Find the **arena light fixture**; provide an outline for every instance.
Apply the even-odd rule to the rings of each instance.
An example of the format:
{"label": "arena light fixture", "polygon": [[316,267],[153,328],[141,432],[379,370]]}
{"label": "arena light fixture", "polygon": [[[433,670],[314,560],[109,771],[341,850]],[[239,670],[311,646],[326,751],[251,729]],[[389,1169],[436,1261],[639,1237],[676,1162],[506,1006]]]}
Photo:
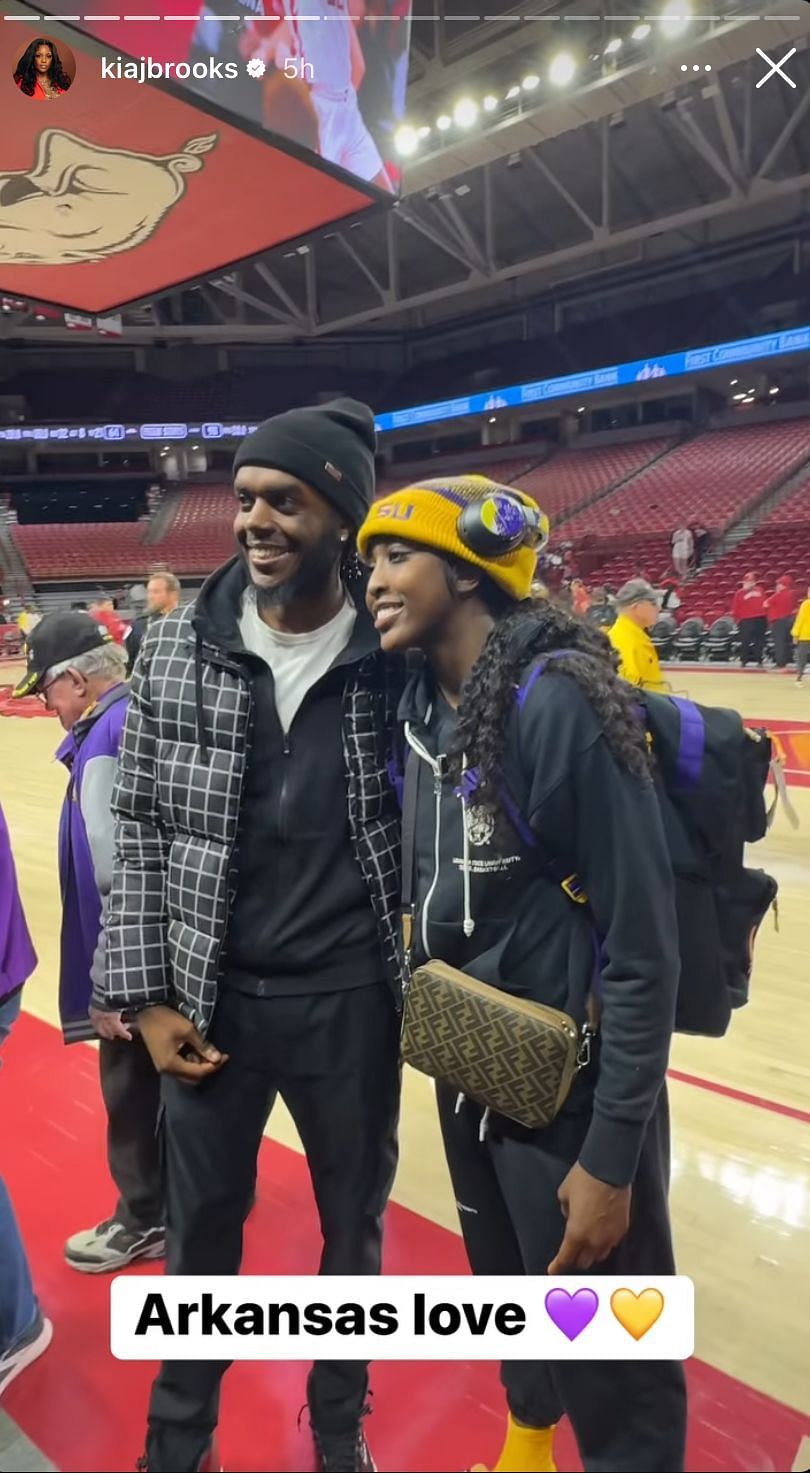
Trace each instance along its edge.
{"label": "arena light fixture", "polygon": [[560,52],[552,59],[549,69],[549,80],[553,86],[561,88],[569,85],[576,74],[577,64],[570,52]]}
{"label": "arena light fixture", "polygon": [[608,43],[605,48],[604,53],[605,56],[616,54],[621,48],[623,43],[621,38],[617,37],[613,37]]}
{"label": "arena light fixture", "polygon": [[651,34],[652,26],[648,23],[644,22],[635,27],[631,34],[631,38],[635,41],[640,42],[646,39]]}
{"label": "arena light fixture", "polygon": [[418,130],[418,137],[421,142],[428,137],[429,137],[432,130],[429,125],[421,125]]}
{"label": "arena light fixture", "polygon": [[536,73],[531,73],[523,78],[521,85],[523,91],[530,92],[536,90],[540,83],[540,78]]}
{"label": "arena light fixture", "polygon": [[662,32],[668,39],[674,39],[684,34],[689,26],[691,18],[687,0],[670,0],[662,11],[659,21],[659,25]]}
{"label": "arena light fixture", "polygon": [[470,98],[462,98],[455,104],[453,117],[457,127],[465,129],[472,127],[478,119],[479,107],[477,102]]}
{"label": "arena light fixture", "polygon": [[779,386],[772,386],[769,390],[769,394],[772,396],[779,394],[780,390]]}
{"label": "arena light fixture", "polygon": [[452,125],[452,118],[447,114],[441,114],[436,121],[436,127],[442,132],[447,131]]}
{"label": "arena light fixture", "polygon": [[747,396],[745,392],[739,392],[732,396],[735,402],[740,402],[746,400]]}
{"label": "arena light fixture", "polygon": [[489,94],[484,97],[482,105],[485,112],[490,113],[494,112],[498,106],[498,99],[494,94]]}
{"label": "arena light fixture", "polygon": [[399,127],[395,134],[394,141],[396,150],[399,156],[406,158],[411,156],[418,150],[419,137],[415,128],[407,124]]}
{"label": "arena light fixture", "polygon": [[506,101],[514,101],[520,94],[520,86],[514,85],[506,92]]}

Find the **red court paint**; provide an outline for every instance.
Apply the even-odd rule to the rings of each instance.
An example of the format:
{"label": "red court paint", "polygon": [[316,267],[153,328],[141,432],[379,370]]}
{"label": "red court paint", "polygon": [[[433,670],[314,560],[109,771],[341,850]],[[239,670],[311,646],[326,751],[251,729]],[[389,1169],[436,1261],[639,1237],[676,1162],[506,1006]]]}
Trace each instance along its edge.
{"label": "red court paint", "polygon": [[810,1113],[806,1110],[740,1090],[718,1082],[670,1068],[668,1072],[668,1078],[727,1097],[748,1105],[810,1124]]}
{"label": "red court paint", "polygon": [[[0,1163],[17,1207],[43,1306],[55,1322],[55,1338],[47,1354],[13,1385],[1,1406],[60,1469],[75,1473],[130,1469],[142,1450],[145,1408],[154,1366],[115,1362],[108,1351],[108,1281],[77,1276],[63,1264],[62,1245],[66,1235],[107,1215],[113,1200],[104,1160],[103,1124],[94,1053],[86,1044],[65,1048],[56,1030],[24,1014],[7,1047],[0,1082]],[[495,1365],[464,1363],[397,1363],[377,1366],[373,1374],[375,1412],[368,1430],[380,1469],[456,1471],[497,1456],[504,1420],[503,1397]],[[694,1359],[688,1366],[691,1400],[688,1469],[718,1473],[754,1473],[789,1468],[807,1425],[798,1413]],[[300,1431],[295,1422],[304,1398],[306,1368],[302,1363],[238,1365],[226,1378],[221,1417],[221,1442],[226,1470],[309,1470],[314,1466],[305,1417]],[[298,1153],[266,1141],[261,1152],[258,1204],[246,1231],[245,1269],[252,1273],[305,1273],[316,1267],[320,1243],[305,1162]],[[387,1216],[386,1269],[398,1273],[465,1273],[466,1267],[458,1237],[395,1204]],[[557,1439],[558,1466],[565,1473],[580,1467],[569,1428],[563,1423]]]}

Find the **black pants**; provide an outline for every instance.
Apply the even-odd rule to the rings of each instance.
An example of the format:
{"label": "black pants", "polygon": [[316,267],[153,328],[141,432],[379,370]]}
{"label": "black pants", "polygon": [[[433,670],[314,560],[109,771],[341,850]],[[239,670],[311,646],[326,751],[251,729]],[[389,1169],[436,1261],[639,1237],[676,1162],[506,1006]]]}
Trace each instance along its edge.
{"label": "black pants", "polygon": [[793,622],[792,616],[772,621],[771,628],[775,661],[778,668],[783,669],[789,664],[792,656],[792,645],[791,630]]}
{"label": "black pants", "polygon": [[804,640],[796,643],[796,659],[797,679],[802,679],[807,665],[810,664],[810,641]]}
{"label": "black pants", "polygon": [[[268,1112],[277,1094],[282,1096],[300,1133],[310,1170],[323,1239],[321,1274],[372,1275],[381,1272],[382,1216],[395,1174],[399,1091],[398,1022],[390,989],[383,983],[338,993],[261,999],[224,990],[210,1029],[212,1041],[231,1057],[219,1073],[195,1090],[170,1079],[163,1080],[169,1274],[236,1274],[241,1266],[243,1214],[254,1182],[257,1155]],[[196,1469],[218,1420],[220,1382],[229,1362],[164,1362],[152,1389],[146,1459],[151,1473],[176,1473]],[[345,1432],[357,1424],[368,1391],[368,1367],[360,1361],[316,1363],[307,1388],[313,1424],[322,1432]]]}
{"label": "black pants", "polygon": [[[556,1192],[580,1150],[589,1119],[588,1113],[559,1117],[546,1131],[519,1139],[493,1133],[479,1142],[480,1107],[465,1101],[457,1113],[455,1092],[440,1086],[437,1091],[442,1132],[468,1258],[475,1274],[544,1274],[563,1237],[564,1223]],[[586,1473],[681,1473],[685,1450],[686,1398],[684,1370],[680,1362],[523,1362],[503,1362],[502,1375],[512,1416],[529,1427],[551,1426],[568,1414]],[[590,1273],[669,1275],[675,1272],[667,1200],[669,1169],[669,1121],[666,1095],[663,1091],[647,1132],[634,1185],[629,1233],[607,1260]]]}
{"label": "black pants", "polygon": [[164,1221],[162,1177],[157,1133],[160,1104],[160,1080],[140,1035],[134,1032],[132,1041],[101,1039],[99,1054],[101,1088],[108,1119],[107,1148],[109,1170],[119,1194],[114,1216],[132,1231],[141,1231],[161,1226]]}
{"label": "black pants", "polygon": [[741,663],[744,668],[750,659],[756,664],[762,664],[765,641],[767,633],[767,619],[764,616],[740,620],[738,627],[741,645],[740,652]]}

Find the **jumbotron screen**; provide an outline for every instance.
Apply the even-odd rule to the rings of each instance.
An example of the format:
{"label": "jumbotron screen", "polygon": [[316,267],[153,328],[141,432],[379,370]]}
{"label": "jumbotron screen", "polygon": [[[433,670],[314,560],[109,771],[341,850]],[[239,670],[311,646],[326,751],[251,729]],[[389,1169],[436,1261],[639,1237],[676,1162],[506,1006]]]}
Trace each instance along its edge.
{"label": "jumbotron screen", "polygon": [[206,99],[207,103],[254,129],[264,129],[318,155],[324,162],[385,193],[397,191],[399,178],[392,138],[404,114],[412,0],[226,0],[164,8],[185,13],[185,18],[170,16],[156,20],[144,0],[131,8],[147,15],[139,22],[126,5],[127,16],[73,16],[71,0],[44,7],[105,43],[105,80],[173,81]]}
{"label": "jumbotron screen", "polygon": [[0,16],[15,23],[0,25],[0,292],[88,312],[104,312],[184,283],[198,281],[386,201],[392,205],[399,185],[392,163],[393,135],[404,104],[411,0],[367,0],[356,15],[357,0],[227,0],[228,21],[205,9],[182,20],[101,15],[67,18],[67,0],[60,0],[61,20],[25,11],[16,0],[0,0]]}

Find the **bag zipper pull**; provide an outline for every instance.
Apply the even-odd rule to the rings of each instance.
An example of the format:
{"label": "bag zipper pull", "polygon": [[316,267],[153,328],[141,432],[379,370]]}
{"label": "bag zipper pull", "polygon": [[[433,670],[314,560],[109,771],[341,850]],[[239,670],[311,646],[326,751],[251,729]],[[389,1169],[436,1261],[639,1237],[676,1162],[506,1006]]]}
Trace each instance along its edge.
{"label": "bag zipper pull", "polygon": [[594,1036],[595,1031],[589,1023],[585,1023],[582,1028],[580,1038],[576,1059],[576,1065],[577,1071],[588,1066],[591,1060],[591,1041]]}

